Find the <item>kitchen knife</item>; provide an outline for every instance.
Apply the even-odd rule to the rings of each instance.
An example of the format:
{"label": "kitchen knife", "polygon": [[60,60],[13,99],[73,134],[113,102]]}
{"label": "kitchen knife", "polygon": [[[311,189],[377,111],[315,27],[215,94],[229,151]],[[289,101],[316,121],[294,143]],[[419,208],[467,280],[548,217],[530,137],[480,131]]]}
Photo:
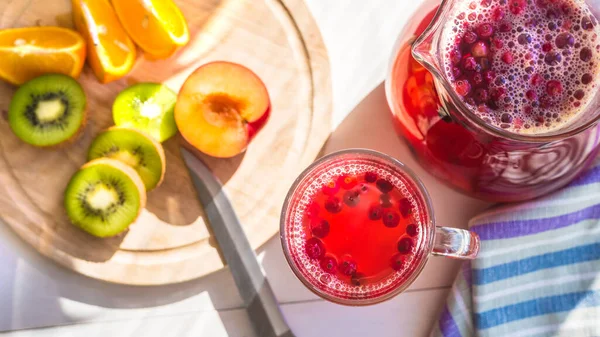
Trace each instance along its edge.
{"label": "kitchen knife", "polygon": [[258,337],[294,337],[282,315],[273,292],[259,264],[255,253],[246,237],[238,218],[219,181],[202,161],[182,146],[181,152],[188,169],[200,201],[203,206],[215,238],[219,245],[221,253],[229,267]]}

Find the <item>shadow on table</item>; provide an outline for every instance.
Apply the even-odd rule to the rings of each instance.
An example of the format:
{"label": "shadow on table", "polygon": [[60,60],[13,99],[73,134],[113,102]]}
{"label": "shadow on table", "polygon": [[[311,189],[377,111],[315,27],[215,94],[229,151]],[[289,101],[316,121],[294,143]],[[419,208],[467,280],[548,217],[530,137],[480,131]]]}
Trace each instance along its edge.
{"label": "shadow on table", "polygon": [[[199,316],[212,310],[226,310],[229,314],[221,317],[225,330],[234,329],[241,316],[230,314],[235,309],[240,308],[242,304],[231,275],[228,269],[221,270],[200,279],[172,285],[148,287],[129,286],[106,283],[77,274],[44,257],[24,242],[7,226],[0,222],[0,234],[9,245],[0,248],[0,257],[4,266],[0,274],[0,301],[2,305],[0,319],[0,331],[25,329],[38,327],[63,325],[73,323],[94,322],[107,319],[133,319],[158,315],[188,314],[197,312]],[[151,309],[152,312],[127,311],[119,309]],[[103,312],[101,308],[116,309],[116,313]],[[160,307],[171,304],[169,309]]]}

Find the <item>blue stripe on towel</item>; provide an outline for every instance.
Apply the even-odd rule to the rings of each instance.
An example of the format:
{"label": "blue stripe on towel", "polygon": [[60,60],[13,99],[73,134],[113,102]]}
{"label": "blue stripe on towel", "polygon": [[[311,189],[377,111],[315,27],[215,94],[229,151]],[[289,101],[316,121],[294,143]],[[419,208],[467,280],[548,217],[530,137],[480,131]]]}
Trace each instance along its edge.
{"label": "blue stripe on towel", "polygon": [[536,299],[494,309],[475,315],[478,329],[486,329],[503,324],[514,321],[536,316],[572,310],[577,307],[581,308],[595,306],[600,304],[600,291],[587,291],[581,292],[570,293]]}
{"label": "blue stripe on towel", "polygon": [[483,224],[472,226],[471,229],[479,235],[482,240],[486,240],[510,238],[533,234],[559,228],[565,227],[581,221],[585,219],[600,219],[600,203],[596,205],[574,212],[554,217],[523,220],[515,220]]}
{"label": "blue stripe on towel", "polygon": [[473,269],[473,284],[482,285],[512,277],[537,271],[543,269],[552,268],[565,265],[600,259],[600,243],[596,243],[582,246],[579,246],[564,250],[530,257],[523,259],[491,267],[483,269]]}

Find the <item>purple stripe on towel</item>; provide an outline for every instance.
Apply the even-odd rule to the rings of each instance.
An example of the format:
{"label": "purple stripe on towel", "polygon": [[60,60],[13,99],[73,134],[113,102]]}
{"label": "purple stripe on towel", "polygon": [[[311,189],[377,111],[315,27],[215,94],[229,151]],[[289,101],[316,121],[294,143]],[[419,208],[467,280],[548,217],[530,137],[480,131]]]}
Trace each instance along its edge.
{"label": "purple stripe on towel", "polygon": [[539,219],[515,220],[476,225],[470,228],[479,235],[482,240],[502,239],[534,234],[550,230],[566,227],[577,223],[585,219],[600,219],[600,204],[599,204],[571,213],[559,216]]}
{"label": "purple stripe on towel", "polygon": [[441,314],[439,321],[439,327],[441,332],[444,337],[462,337],[462,336],[453,318],[446,305],[445,305]]}
{"label": "purple stripe on towel", "polygon": [[579,176],[568,185],[570,187],[579,186],[592,183],[599,182],[600,180],[600,166],[596,166]]}

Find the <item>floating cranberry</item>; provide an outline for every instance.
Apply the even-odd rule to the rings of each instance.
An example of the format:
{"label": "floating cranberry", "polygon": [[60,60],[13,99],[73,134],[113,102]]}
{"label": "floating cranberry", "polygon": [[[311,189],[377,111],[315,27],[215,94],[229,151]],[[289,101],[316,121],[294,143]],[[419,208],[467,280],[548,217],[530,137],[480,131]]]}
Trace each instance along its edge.
{"label": "floating cranberry", "polygon": [[379,179],[376,181],[376,185],[379,190],[383,193],[387,193],[391,191],[393,189],[393,185],[388,181],[384,179]]}
{"label": "floating cranberry", "polygon": [[389,194],[381,194],[380,197],[380,203],[381,207],[386,208],[388,208],[392,206],[392,202],[391,198]]}
{"label": "floating cranberry", "polygon": [[393,210],[387,209],[386,208],[383,212],[382,220],[384,225],[389,228],[393,228],[399,225],[400,217],[398,213]]}
{"label": "floating cranberry", "polygon": [[504,44],[502,41],[503,40],[497,39],[493,39],[493,44],[496,49],[500,49],[503,48]]}
{"label": "floating cranberry", "polygon": [[462,54],[458,49],[454,49],[450,51],[449,56],[450,60],[454,65],[458,65],[462,59]]}
{"label": "floating cranberry", "polygon": [[475,90],[474,95],[475,101],[478,103],[484,103],[488,101],[489,97],[488,91],[487,90],[482,88],[479,88]]}
{"label": "floating cranberry", "polygon": [[329,196],[325,202],[324,207],[328,212],[335,214],[335,213],[339,213],[342,209],[342,203],[340,199],[334,196]]}
{"label": "floating cranberry", "polygon": [[383,212],[383,208],[379,205],[372,205],[369,209],[369,219],[372,220],[379,220],[382,218]]}
{"label": "floating cranberry", "polygon": [[481,41],[479,41],[471,45],[471,54],[475,57],[487,57],[488,53],[488,46],[485,42]]}
{"label": "floating cranberry", "polygon": [[320,265],[323,271],[330,274],[334,274],[336,271],[337,264],[337,260],[333,256],[329,255],[325,255],[324,257],[320,259]]}
{"label": "floating cranberry", "polygon": [[369,183],[372,183],[376,181],[378,177],[378,175],[376,173],[372,172],[366,172],[365,175],[365,181]]}
{"label": "floating cranberry", "polygon": [[355,186],[357,185],[357,181],[356,177],[348,175],[343,175],[338,178],[338,183],[342,188],[347,190],[351,189]]}
{"label": "floating cranberry", "polygon": [[581,81],[584,85],[587,85],[591,83],[593,79],[592,75],[587,73],[582,76]]}
{"label": "floating cranberry", "polygon": [[414,237],[418,234],[419,228],[416,224],[409,224],[406,228],[406,232],[409,236]]}
{"label": "floating cranberry", "polygon": [[542,51],[546,53],[552,50],[552,44],[547,42],[542,45]]}
{"label": "floating cranberry", "polygon": [[460,77],[462,74],[462,72],[459,67],[453,67],[452,70],[452,75],[453,75],[455,79]]}
{"label": "floating cranberry", "polygon": [[575,43],[575,38],[569,33],[564,32],[566,33],[561,33],[556,37],[555,42],[556,46],[561,49],[569,48],[572,47]]}
{"label": "floating cranberry", "polygon": [[510,32],[512,29],[512,24],[508,22],[502,22],[499,27],[499,31],[504,33],[506,32]]}
{"label": "floating cranberry", "polygon": [[472,81],[475,86],[478,86],[482,84],[483,82],[483,75],[482,77],[481,73],[475,73],[472,77]]}
{"label": "floating cranberry", "polygon": [[592,22],[588,16],[584,16],[581,20],[581,26],[584,30],[591,31],[593,30],[593,26],[594,26]]}
{"label": "floating cranberry", "polygon": [[492,25],[487,23],[484,23],[477,26],[476,31],[477,35],[482,38],[487,38],[493,35],[493,29]]}
{"label": "floating cranberry", "polygon": [[483,78],[486,83],[489,84],[493,83],[494,80],[496,76],[496,73],[492,70],[487,70],[483,72]]}
{"label": "floating cranberry", "polygon": [[342,274],[347,276],[351,276],[356,273],[357,269],[357,265],[355,261],[350,258],[346,257],[342,259],[341,263],[339,263],[338,268],[338,269]]}
{"label": "floating cranberry", "polygon": [[526,4],[525,0],[509,0],[509,9],[513,14],[517,15],[523,12],[525,8]]}
{"label": "floating cranberry", "polygon": [[467,71],[478,71],[480,70],[480,66],[477,62],[475,58],[471,56],[468,56],[463,59],[462,64],[463,69]]}
{"label": "floating cranberry", "polygon": [[558,96],[558,95],[562,94],[563,88],[561,82],[556,80],[549,80],[546,86],[546,92],[551,96]]}
{"label": "floating cranberry", "polygon": [[585,47],[580,50],[580,59],[585,62],[589,62],[592,58],[593,54],[591,49],[587,47]]}
{"label": "floating cranberry", "polygon": [[325,184],[323,188],[323,193],[327,195],[332,196],[336,194],[339,190],[340,188],[339,184],[335,181],[332,180]]}
{"label": "floating cranberry", "polygon": [[572,9],[568,3],[563,3],[560,8],[561,8],[561,10],[564,14],[568,15],[570,14]]}
{"label": "floating cranberry", "polygon": [[517,38],[518,43],[522,45],[525,45],[531,43],[532,39],[530,35],[525,33],[521,33]]}
{"label": "floating cranberry", "polygon": [[509,51],[507,51],[502,54],[501,59],[504,63],[508,64],[512,64],[512,63],[514,60],[514,58],[511,52]]}
{"label": "floating cranberry", "polygon": [[410,215],[412,214],[412,205],[410,201],[406,198],[401,198],[403,199],[399,200],[399,210],[403,217],[406,218]]}
{"label": "floating cranberry", "polygon": [[576,91],[575,92],[573,95],[577,100],[581,100],[585,96],[585,92],[582,90],[580,89]]}
{"label": "floating cranberry", "polygon": [[330,230],[330,225],[328,221],[324,219],[314,219],[311,223],[311,233],[315,236],[321,238],[323,238],[327,236]]}
{"label": "floating cranberry", "polygon": [[455,82],[455,90],[458,95],[463,96],[463,97],[468,95],[471,89],[471,86],[469,82],[465,80],[459,80]]}
{"label": "floating cranberry", "polygon": [[533,90],[528,90],[525,95],[528,100],[532,101],[536,100],[537,96],[536,92]]}
{"label": "floating cranberry", "polygon": [[390,266],[393,270],[398,271],[402,270],[403,267],[405,263],[405,259],[404,254],[396,253],[398,254],[393,255],[390,260]]}
{"label": "floating cranberry", "polygon": [[492,20],[496,22],[498,22],[504,19],[505,15],[505,14],[504,10],[500,7],[496,7],[492,13]]}
{"label": "floating cranberry", "polygon": [[498,101],[504,97],[506,93],[506,91],[504,88],[500,87],[496,88],[495,88],[490,91],[490,96],[492,100],[497,101]]}
{"label": "floating cranberry", "polygon": [[319,215],[320,207],[317,202],[313,201],[308,205],[306,209],[306,213],[309,218],[313,218]]}
{"label": "floating cranberry", "polygon": [[539,74],[534,74],[531,79],[531,83],[533,86],[537,86],[541,84],[543,81],[543,77]]}
{"label": "floating cranberry", "polygon": [[468,44],[471,44],[477,41],[477,34],[471,31],[469,31],[465,33],[463,37],[463,41]]}
{"label": "floating cranberry", "polygon": [[490,6],[492,1],[493,0],[481,0],[481,3],[480,3],[482,7],[486,8]]}
{"label": "floating cranberry", "polygon": [[325,255],[325,247],[323,243],[317,238],[314,237],[307,240],[305,246],[305,251],[309,258],[314,259],[319,259]]}
{"label": "floating cranberry", "polygon": [[355,286],[359,286],[362,285],[366,283],[366,278],[364,274],[360,273],[357,272],[357,273],[352,274],[350,282]]}
{"label": "floating cranberry", "polygon": [[403,238],[398,242],[397,247],[398,251],[403,254],[407,254],[411,251],[413,246],[413,242],[412,239],[408,238]]}
{"label": "floating cranberry", "polygon": [[511,114],[507,113],[503,113],[501,116],[501,119],[502,123],[506,123],[510,124],[513,120],[513,116]]}
{"label": "floating cranberry", "polygon": [[487,57],[483,57],[478,59],[478,63],[480,67],[480,70],[477,71],[479,71],[489,69],[490,65],[490,61]]}
{"label": "floating cranberry", "polygon": [[551,66],[555,66],[559,64],[562,59],[562,58],[561,54],[553,51],[550,52],[545,55],[544,59],[545,63]]}
{"label": "floating cranberry", "polygon": [[355,207],[359,204],[360,200],[359,192],[354,190],[352,191],[347,191],[344,193],[343,200],[346,205],[350,207]]}

